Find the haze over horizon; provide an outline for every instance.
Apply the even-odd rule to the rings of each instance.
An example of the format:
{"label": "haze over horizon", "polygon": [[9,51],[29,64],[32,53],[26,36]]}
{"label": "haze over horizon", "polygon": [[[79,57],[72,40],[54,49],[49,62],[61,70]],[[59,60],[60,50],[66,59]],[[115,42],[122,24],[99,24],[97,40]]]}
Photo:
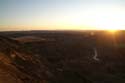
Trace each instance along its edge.
{"label": "haze over horizon", "polygon": [[125,30],[125,0],[0,0],[0,31],[20,30],[105,30],[109,29],[120,30]]}

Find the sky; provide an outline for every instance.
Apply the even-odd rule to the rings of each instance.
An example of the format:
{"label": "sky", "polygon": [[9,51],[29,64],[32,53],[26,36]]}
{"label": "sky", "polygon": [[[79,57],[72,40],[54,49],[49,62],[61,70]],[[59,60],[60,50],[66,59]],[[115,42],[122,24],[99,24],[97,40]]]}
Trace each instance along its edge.
{"label": "sky", "polygon": [[0,31],[20,30],[94,30],[113,29],[119,29],[123,30],[125,27],[125,0],[0,0]]}

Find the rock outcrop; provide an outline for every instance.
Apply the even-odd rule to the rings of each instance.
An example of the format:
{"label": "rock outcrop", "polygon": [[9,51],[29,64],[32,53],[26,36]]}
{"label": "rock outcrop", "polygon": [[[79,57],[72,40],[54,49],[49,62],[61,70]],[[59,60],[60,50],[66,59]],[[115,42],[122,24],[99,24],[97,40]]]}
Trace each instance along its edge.
{"label": "rock outcrop", "polygon": [[1,36],[0,37],[0,83],[40,83],[45,80],[45,68],[41,61],[34,56],[26,49],[24,48],[23,47],[20,43],[14,40]]}

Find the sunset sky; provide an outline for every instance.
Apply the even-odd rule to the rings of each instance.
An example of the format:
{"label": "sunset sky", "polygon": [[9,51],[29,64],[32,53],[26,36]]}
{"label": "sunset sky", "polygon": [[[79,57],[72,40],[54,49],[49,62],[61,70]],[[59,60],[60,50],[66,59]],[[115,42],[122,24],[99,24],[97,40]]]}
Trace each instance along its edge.
{"label": "sunset sky", "polygon": [[17,30],[90,30],[114,29],[120,29],[125,30],[125,0],[0,0],[0,31]]}

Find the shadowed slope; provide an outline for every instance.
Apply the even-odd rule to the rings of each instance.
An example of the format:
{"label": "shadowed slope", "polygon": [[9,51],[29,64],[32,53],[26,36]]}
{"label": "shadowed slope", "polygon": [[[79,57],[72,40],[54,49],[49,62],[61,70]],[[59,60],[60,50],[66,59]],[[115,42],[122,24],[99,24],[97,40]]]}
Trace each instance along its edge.
{"label": "shadowed slope", "polygon": [[[46,79],[43,76],[45,71],[44,70],[45,68],[41,62],[42,61],[40,61],[26,50],[27,49],[22,48],[21,44],[18,42],[14,40],[1,36],[0,37],[0,78],[1,76],[0,81],[2,83],[8,83],[9,80],[9,83],[36,83],[41,81],[41,83],[43,79]],[[7,80],[4,80],[5,79]]]}

